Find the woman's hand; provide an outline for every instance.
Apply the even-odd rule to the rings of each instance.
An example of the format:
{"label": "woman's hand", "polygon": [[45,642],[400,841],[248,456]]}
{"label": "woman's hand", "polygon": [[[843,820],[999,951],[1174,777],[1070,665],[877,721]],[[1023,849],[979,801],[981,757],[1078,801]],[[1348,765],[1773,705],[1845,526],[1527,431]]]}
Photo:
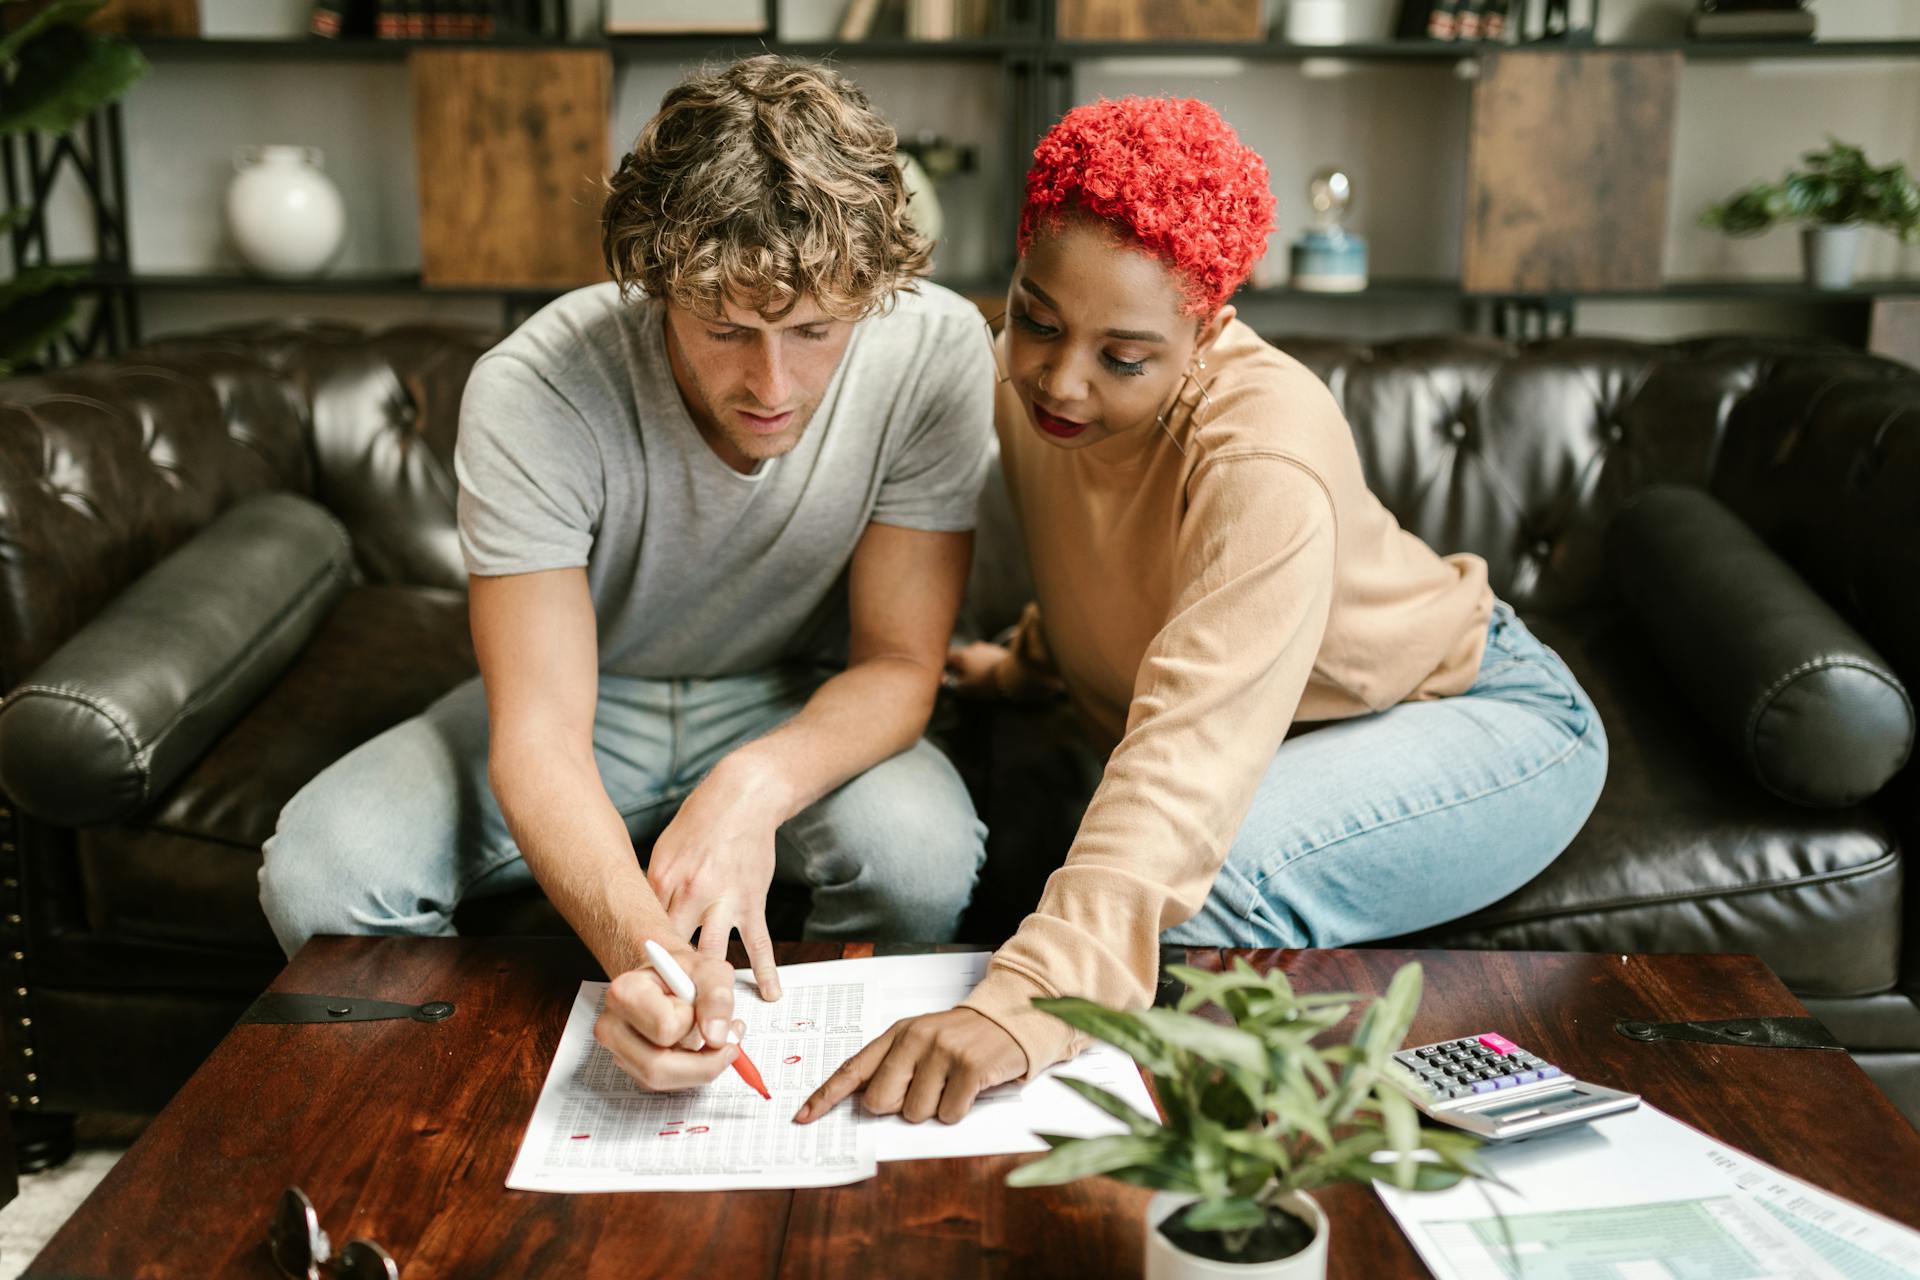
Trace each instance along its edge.
{"label": "woman's hand", "polygon": [[965,696],[979,698],[996,698],[1002,695],[994,674],[996,669],[1008,656],[1008,650],[1002,646],[986,642],[975,642],[964,646],[956,646],[949,649],[946,662],[946,686]]}
{"label": "woman's hand", "polygon": [[796,1123],[811,1123],[864,1085],[866,1110],[875,1115],[897,1114],[915,1124],[935,1116],[949,1125],[966,1116],[980,1091],[1018,1078],[1028,1070],[1025,1054],[1016,1041],[995,1022],[972,1009],[960,1008],[901,1020],[837,1069],[793,1116]]}

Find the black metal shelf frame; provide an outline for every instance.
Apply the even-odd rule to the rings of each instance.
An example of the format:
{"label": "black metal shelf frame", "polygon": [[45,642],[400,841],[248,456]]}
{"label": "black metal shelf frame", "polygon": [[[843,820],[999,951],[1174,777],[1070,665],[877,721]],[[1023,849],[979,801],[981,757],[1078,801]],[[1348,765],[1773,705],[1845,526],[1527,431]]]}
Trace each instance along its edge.
{"label": "black metal shelf frame", "polygon": [[813,58],[941,60],[1050,57],[1075,61],[1101,58],[1218,56],[1282,62],[1318,59],[1396,63],[1450,62],[1494,53],[1570,47],[1613,52],[1680,52],[1690,61],[1717,62],[1920,57],[1920,40],[1748,41],[1634,41],[1568,45],[1560,42],[1524,44],[1400,40],[1310,46],[1276,41],[1127,41],[1063,39],[1052,35],[1006,34],[947,40],[885,38],[866,40],[789,40],[767,37],[711,35],[610,36],[561,40],[505,37],[486,41],[459,40],[144,38],[137,43],[151,58],[168,59],[402,60],[415,49],[601,49],[622,60],[673,60],[763,50]]}
{"label": "black metal shelf frame", "polygon": [[[34,132],[0,138],[0,161],[9,208],[26,208],[29,214],[8,236],[14,274],[54,265],[46,216],[49,195],[69,172],[83,185],[92,217],[93,265],[100,273],[126,275],[130,263],[123,119],[118,103],[90,115],[78,128],[53,138]],[[94,308],[79,328],[64,334],[52,345],[56,356],[77,361],[101,354],[116,354],[138,338],[137,299],[131,286],[124,282],[94,289]]]}

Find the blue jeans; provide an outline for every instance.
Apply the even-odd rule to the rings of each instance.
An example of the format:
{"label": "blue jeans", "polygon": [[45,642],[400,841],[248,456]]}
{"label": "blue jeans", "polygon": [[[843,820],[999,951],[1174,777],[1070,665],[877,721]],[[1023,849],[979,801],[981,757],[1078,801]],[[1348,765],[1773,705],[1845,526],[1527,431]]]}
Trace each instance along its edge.
{"label": "blue jeans", "polygon": [[[536,883],[505,824],[487,779],[488,725],[483,688],[475,677],[424,711],[345,755],[296,794],[281,814],[260,870],[261,905],[289,957],[316,933],[451,935],[453,911],[463,899],[529,887]],[[784,824],[776,832],[776,878],[808,886],[813,902],[803,930],[810,939],[951,940],[985,858],[985,829],[953,764],[925,739],[851,780]],[[797,714],[822,679],[811,670],[781,669],[721,679],[656,681],[601,675],[593,737],[598,772],[637,847],[649,848],[699,781],[733,748],[771,731]]]}
{"label": "blue jeans", "polygon": [[1463,695],[1402,704],[1377,714],[1338,722],[1287,739],[1267,771],[1207,901],[1197,915],[1162,935],[1168,942],[1202,946],[1333,947],[1400,934],[1446,922],[1498,900],[1533,878],[1570,844],[1597,802],[1607,771],[1607,741],[1599,715],[1563,661],[1531,634],[1505,603],[1496,603],[1477,680]]}

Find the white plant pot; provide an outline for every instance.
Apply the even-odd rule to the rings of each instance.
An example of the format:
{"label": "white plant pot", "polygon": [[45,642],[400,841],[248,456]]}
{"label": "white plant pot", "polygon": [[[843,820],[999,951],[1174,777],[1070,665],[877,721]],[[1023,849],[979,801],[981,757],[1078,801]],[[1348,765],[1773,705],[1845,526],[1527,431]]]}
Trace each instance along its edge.
{"label": "white plant pot", "polygon": [[1325,1280],[1330,1226],[1322,1210],[1309,1195],[1292,1191],[1275,1202],[1280,1207],[1309,1222],[1315,1232],[1310,1246],[1287,1258],[1255,1263],[1227,1263],[1199,1257],[1178,1248],[1157,1228],[1176,1211],[1192,1203],[1193,1197],[1162,1191],[1150,1200],[1146,1213],[1145,1240],[1145,1280]]}
{"label": "white plant pot", "polygon": [[300,277],[319,274],[332,263],[344,243],[345,216],[342,198],[333,181],[321,170],[322,154],[317,148],[297,146],[240,147],[233,158],[237,173],[227,188],[225,206],[229,231],[244,261],[256,271],[269,276]]}
{"label": "white plant pot", "polygon": [[1343,44],[1348,38],[1346,23],[1346,0],[1288,0],[1282,29],[1287,43],[1298,45],[1333,46]]}
{"label": "white plant pot", "polygon": [[1808,284],[1817,288],[1832,289],[1847,289],[1852,283],[1860,229],[1858,224],[1834,226],[1816,226],[1803,229],[1803,243]]}

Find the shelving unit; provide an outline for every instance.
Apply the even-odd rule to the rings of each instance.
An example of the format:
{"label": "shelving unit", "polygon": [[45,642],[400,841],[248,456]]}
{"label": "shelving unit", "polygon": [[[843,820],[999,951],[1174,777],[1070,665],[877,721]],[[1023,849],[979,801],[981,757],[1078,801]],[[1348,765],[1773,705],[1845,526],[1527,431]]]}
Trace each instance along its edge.
{"label": "shelving unit", "polygon": [[[153,59],[285,58],[290,59],[403,60],[412,49],[604,49],[616,57],[662,61],[759,50],[812,58],[835,56],[866,59],[975,59],[1021,55],[1059,59],[1217,57],[1275,61],[1327,59],[1361,62],[1449,62],[1528,47],[1509,44],[1427,41],[1364,42],[1333,46],[1290,44],[1278,41],[1100,41],[1024,36],[939,40],[880,39],[861,41],[808,40],[796,41],[719,35],[621,36],[564,40],[499,39],[486,41],[447,40],[147,38],[135,42]],[[1775,61],[1836,58],[1920,58],[1920,40],[1817,41],[1807,42],[1678,41],[1556,45],[1550,47],[1618,52],[1679,52],[1689,61]]]}
{"label": "shelving unit", "polygon": [[[611,36],[563,40],[501,39],[491,41],[157,38],[136,41],[154,62],[399,62],[416,49],[602,50],[618,64],[673,64],[766,51],[849,62],[974,63],[999,67],[1004,92],[1000,101],[1011,171],[1001,178],[1016,191],[1031,141],[1073,102],[1076,72],[1106,60],[1230,59],[1264,65],[1320,61],[1394,66],[1446,66],[1523,46],[1387,40],[1327,47],[1260,42],[1068,40],[1056,35],[1051,0],[1001,0],[1000,35],[943,41],[884,39],[855,42],[726,36]],[[1463,322],[1506,327],[1500,317],[1516,308],[1567,319],[1576,301],[1761,301],[1779,305],[1859,305],[1878,297],[1920,295],[1920,279],[1862,280],[1848,290],[1817,290],[1797,281],[1773,279],[1676,279],[1655,288],[1567,294],[1489,294],[1465,292],[1458,280],[1379,277],[1363,292],[1333,294],[1272,287],[1244,289],[1241,302],[1268,304],[1452,304],[1460,307]],[[538,290],[470,287],[447,289],[424,286],[417,272],[372,272],[307,280],[270,280],[227,272],[202,276],[130,272],[98,277],[96,283],[131,300],[137,341],[139,296],[196,291],[266,291],[312,295],[406,295],[499,297],[509,321],[542,300]],[[1793,42],[1556,42],[1543,47],[1559,50],[1678,53],[1689,62],[1715,63],[1847,59],[1920,59],[1920,39]],[[974,296],[1001,292],[1006,276],[945,282]],[[1012,245],[1012,209],[996,210],[995,244]]]}

